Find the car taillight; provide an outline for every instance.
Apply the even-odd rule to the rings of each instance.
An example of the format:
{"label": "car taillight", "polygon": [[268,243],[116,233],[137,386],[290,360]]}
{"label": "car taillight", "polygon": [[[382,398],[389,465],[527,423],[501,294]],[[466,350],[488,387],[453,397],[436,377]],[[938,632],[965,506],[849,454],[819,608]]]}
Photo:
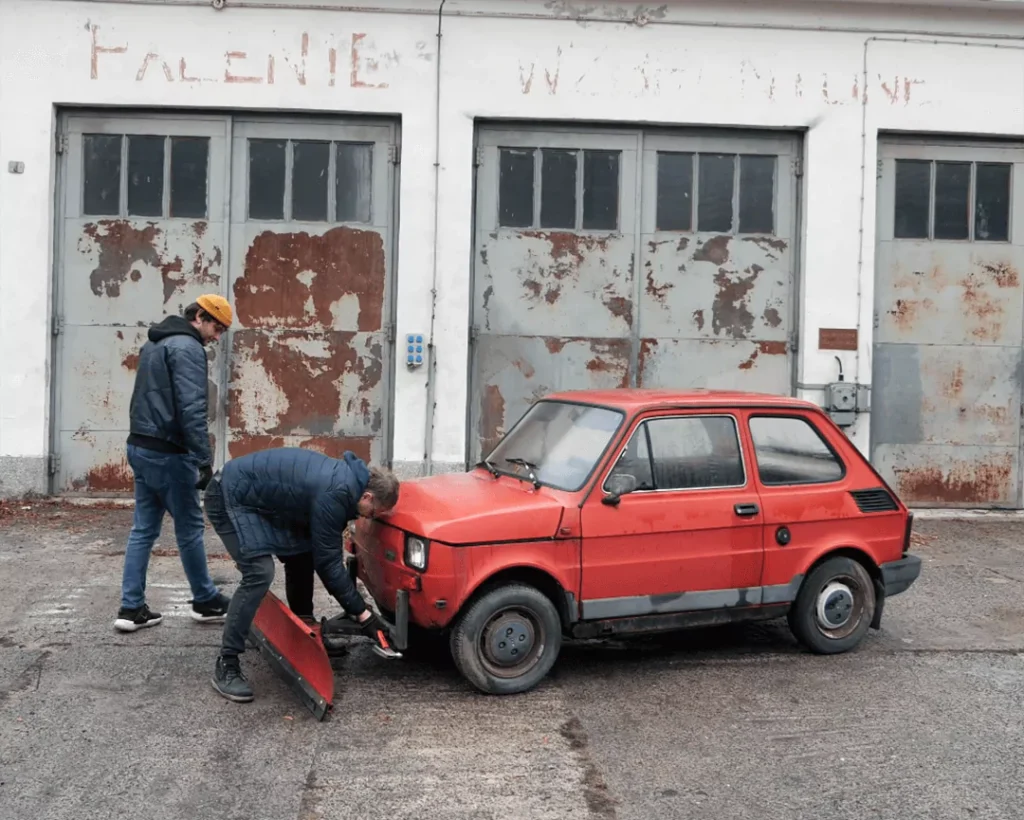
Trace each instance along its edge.
{"label": "car taillight", "polygon": [[903,547],[903,554],[906,555],[910,548],[914,514],[908,511],[908,513],[905,528]]}

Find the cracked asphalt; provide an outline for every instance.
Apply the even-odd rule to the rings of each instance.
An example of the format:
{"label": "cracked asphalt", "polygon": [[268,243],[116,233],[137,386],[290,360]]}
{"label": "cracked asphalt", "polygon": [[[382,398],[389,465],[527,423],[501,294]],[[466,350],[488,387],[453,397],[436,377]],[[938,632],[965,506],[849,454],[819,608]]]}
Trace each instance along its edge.
{"label": "cracked asphalt", "polygon": [[[883,627],[852,654],[822,659],[802,652],[781,623],[714,629],[638,641],[594,642],[566,648],[549,680],[533,692],[513,698],[487,697],[473,691],[444,656],[385,661],[358,644],[335,664],[339,695],[329,720],[317,723],[255,652],[244,660],[257,694],[255,703],[237,706],[219,698],[208,683],[221,630],[187,619],[188,595],[168,520],[148,576],[150,604],[166,615],[162,626],[129,636],[114,633],[122,554],[131,512],[38,503],[0,523],[0,818],[51,820],[122,817],[275,820],[326,818],[717,818],[1012,818],[1024,816],[1024,519],[919,520],[914,550],[924,558],[923,578],[909,592],[888,602]],[[230,594],[239,576],[211,530],[208,534],[211,569]],[[320,611],[333,613],[320,591]]]}

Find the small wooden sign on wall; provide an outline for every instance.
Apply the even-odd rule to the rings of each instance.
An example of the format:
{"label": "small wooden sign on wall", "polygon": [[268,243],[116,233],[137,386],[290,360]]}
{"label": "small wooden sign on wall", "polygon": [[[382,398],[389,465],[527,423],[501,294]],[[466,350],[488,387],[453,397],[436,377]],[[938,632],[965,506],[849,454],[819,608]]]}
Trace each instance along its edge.
{"label": "small wooden sign on wall", "polygon": [[819,328],[818,350],[827,350],[857,351],[858,346],[858,332],[856,328]]}

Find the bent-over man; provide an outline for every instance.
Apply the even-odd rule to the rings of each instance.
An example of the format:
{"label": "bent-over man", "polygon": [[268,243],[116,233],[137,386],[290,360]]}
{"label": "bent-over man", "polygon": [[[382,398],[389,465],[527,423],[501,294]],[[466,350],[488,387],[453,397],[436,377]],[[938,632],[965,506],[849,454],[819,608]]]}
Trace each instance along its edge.
{"label": "bent-over man", "polygon": [[348,614],[356,620],[383,655],[390,651],[387,640],[388,626],[368,608],[343,565],[342,534],[348,522],[358,516],[371,517],[391,509],[398,500],[399,482],[393,474],[378,467],[370,468],[350,451],[338,459],[300,448],[271,448],[230,460],[211,480],[204,495],[207,515],[243,576],[232,598],[224,626],[221,650],[215,664],[212,686],[224,697],[235,702],[253,701],[253,690],[241,671],[240,660],[254,617],[275,575],[274,557],[286,558],[310,553],[314,569],[326,588]]}

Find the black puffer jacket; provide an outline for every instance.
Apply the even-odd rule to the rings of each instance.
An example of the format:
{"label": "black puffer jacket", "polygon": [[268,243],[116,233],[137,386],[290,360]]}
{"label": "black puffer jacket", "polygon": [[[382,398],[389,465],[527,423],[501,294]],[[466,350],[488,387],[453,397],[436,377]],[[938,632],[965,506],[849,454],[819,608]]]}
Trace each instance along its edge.
{"label": "black puffer jacket", "polygon": [[199,467],[212,463],[207,423],[207,359],[199,332],[181,316],[169,316],[148,331],[149,340],[141,348],[136,378],[130,406],[130,430],[129,443],[170,452],[192,453]]}
{"label": "black puffer jacket", "polygon": [[271,448],[229,460],[220,473],[225,510],[237,534],[242,555],[248,557],[271,555],[285,556],[312,551],[315,570],[328,590],[350,615],[360,615],[367,607],[344,567],[342,549],[342,535],[347,523],[358,515],[357,505],[369,481],[369,471],[365,463],[351,452],[345,452],[340,460],[313,451],[297,448]]}

